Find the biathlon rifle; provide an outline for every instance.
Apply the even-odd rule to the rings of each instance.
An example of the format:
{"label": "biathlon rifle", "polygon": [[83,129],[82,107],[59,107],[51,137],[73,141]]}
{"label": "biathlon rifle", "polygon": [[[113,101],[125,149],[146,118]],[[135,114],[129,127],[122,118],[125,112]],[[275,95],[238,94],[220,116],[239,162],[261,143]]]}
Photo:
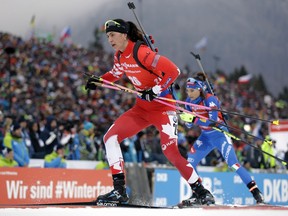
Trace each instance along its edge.
{"label": "biathlon rifle", "polygon": [[146,34],[143,27],[134,10],[136,8],[133,2],[129,2],[127,3],[129,8],[130,9],[131,9],[134,15],[141,30],[143,35],[143,37],[145,41],[145,42],[151,49],[152,50],[156,52],[158,52],[158,47],[157,49],[154,45],[154,38],[153,40],[152,36]]}

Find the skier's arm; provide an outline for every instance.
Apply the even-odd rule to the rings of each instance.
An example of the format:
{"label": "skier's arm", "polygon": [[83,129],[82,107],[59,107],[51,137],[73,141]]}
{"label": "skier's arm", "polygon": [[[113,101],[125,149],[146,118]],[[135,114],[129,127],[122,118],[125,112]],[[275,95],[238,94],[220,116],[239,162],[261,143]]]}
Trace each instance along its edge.
{"label": "skier's arm", "polygon": [[202,119],[198,117],[195,119],[194,123],[200,126],[206,126],[206,127],[212,124],[214,124],[219,121],[218,116],[218,112],[217,110],[213,110],[213,108],[215,109],[219,109],[219,102],[216,97],[212,96],[207,99],[206,98],[206,102],[211,109],[208,113],[209,117],[207,117],[213,121]]}

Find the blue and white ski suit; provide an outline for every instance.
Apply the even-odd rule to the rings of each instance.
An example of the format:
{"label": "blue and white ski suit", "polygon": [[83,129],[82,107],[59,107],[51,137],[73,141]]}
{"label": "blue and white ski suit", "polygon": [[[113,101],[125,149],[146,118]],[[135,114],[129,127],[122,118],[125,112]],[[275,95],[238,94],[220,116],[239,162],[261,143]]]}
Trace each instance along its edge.
{"label": "blue and white ski suit", "polygon": [[[219,131],[212,129],[211,124],[215,123],[215,121],[219,122],[224,123],[222,114],[216,110],[210,110],[210,111],[193,106],[189,105],[185,105],[185,109],[192,111],[199,115],[209,118],[214,121],[206,120],[196,117],[193,123],[186,123],[186,127],[192,127],[194,123],[201,128],[202,132],[196,141],[188,154],[188,160],[192,165],[195,168],[203,158],[205,158],[213,149],[217,148],[228,165],[231,169],[232,168],[239,176],[246,185],[253,180],[250,175],[246,169],[240,165],[233,147],[232,141],[230,137],[223,133]],[[201,96],[194,100],[193,100],[188,97],[186,100],[187,103],[197,104],[205,106],[216,109],[220,110],[220,104],[218,98],[212,94],[206,93],[206,97],[202,98]],[[223,125],[218,125],[216,126],[228,132],[228,128]]]}

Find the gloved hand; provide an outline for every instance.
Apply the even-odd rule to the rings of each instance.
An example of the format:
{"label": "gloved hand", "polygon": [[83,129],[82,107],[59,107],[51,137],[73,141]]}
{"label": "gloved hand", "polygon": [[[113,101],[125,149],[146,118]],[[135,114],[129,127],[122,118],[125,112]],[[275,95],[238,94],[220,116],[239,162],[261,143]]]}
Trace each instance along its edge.
{"label": "gloved hand", "polygon": [[89,78],[86,84],[85,89],[88,90],[88,89],[92,90],[96,90],[97,86],[97,84],[100,85],[98,84],[103,84],[103,81],[99,80],[99,78],[93,77],[93,76]]}
{"label": "gloved hand", "polygon": [[184,112],[185,113],[183,113],[179,115],[181,119],[185,122],[191,123],[194,122],[196,116],[195,116],[192,114]]}
{"label": "gloved hand", "polygon": [[142,94],[141,97],[143,99],[150,102],[151,101],[156,98],[161,91],[161,86],[157,85],[152,88],[147,90],[141,91],[139,92]]}

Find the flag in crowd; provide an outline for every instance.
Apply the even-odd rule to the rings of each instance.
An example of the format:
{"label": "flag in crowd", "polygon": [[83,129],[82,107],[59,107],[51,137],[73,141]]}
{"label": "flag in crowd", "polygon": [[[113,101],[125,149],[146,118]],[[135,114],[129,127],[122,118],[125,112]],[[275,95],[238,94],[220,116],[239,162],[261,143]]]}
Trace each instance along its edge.
{"label": "flag in crowd", "polygon": [[240,76],[238,79],[238,83],[240,84],[244,84],[249,83],[252,78],[252,74],[248,74],[246,75]]}
{"label": "flag in crowd", "polygon": [[203,51],[206,49],[208,43],[208,39],[205,35],[203,38],[200,38],[202,39],[195,44],[195,49]]}
{"label": "flag in crowd", "polygon": [[67,39],[71,39],[71,28],[70,26],[66,26],[61,32],[60,37],[60,42],[62,43]]}

